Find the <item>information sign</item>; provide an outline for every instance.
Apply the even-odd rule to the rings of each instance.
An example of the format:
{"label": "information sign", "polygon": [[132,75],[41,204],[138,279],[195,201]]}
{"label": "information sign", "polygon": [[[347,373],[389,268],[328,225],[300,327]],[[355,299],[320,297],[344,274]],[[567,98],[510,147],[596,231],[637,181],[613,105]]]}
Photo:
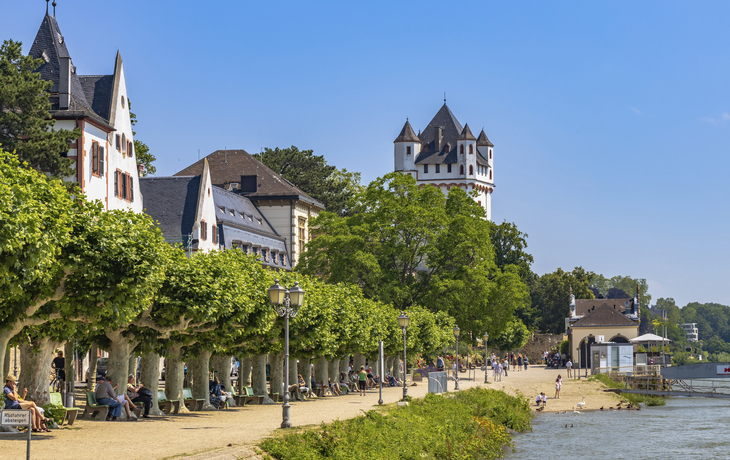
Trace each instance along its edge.
{"label": "information sign", "polygon": [[0,419],[0,425],[11,426],[31,426],[30,411],[22,410],[3,410]]}

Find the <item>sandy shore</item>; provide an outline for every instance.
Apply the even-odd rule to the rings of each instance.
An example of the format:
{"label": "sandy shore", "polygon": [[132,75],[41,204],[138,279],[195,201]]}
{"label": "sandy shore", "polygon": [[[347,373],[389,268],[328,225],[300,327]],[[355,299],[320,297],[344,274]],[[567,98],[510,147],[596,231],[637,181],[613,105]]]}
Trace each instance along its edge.
{"label": "sandy shore", "polygon": [[[31,457],[59,460],[76,460],[80,458],[102,458],[106,460],[158,460],[174,458],[184,458],[190,460],[218,460],[257,459],[253,446],[266,437],[272,435],[280,425],[282,412],[281,405],[267,406],[249,406],[212,412],[198,412],[135,422],[99,422],[79,420],[71,428],[55,430],[51,434],[32,436]],[[532,401],[541,390],[549,396],[546,411],[560,411],[571,410],[585,396],[586,410],[615,405],[618,400],[616,394],[603,392],[600,383],[564,378],[560,399],[554,399],[554,381],[558,374],[565,376],[565,370],[550,370],[535,365],[527,371],[511,371],[501,382],[489,383],[490,388],[503,390],[511,394],[520,393]],[[294,426],[305,426],[354,417],[378,405],[378,390],[370,390],[365,398],[357,395],[322,398],[301,402],[292,402],[291,414]],[[0,459],[25,459],[25,442],[23,438],[3,436],[1,441]],[[402,397],[402,388],[385,388],[382,395],[385,403],[394,403]],[[461,379],[461,389],[484,385],[484,373],[477,370],[475,381]],[[408,394],[414,397],[423,397],[427,391],[426,383],[408,387]],[[453,389],[453,381],[448,388]]]}

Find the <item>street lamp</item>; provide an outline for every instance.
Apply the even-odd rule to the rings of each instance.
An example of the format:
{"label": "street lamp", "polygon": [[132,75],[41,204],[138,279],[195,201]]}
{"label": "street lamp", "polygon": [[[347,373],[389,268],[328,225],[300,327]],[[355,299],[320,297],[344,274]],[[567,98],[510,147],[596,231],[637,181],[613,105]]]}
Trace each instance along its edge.
{"label": "street lamp", "polygon": [[488,383],[488,372],[487,365],[488,357],[487,344],[489,336],[485,331],[485,333],[483,337],[484,341],[485,353],[485,383]]}
{"label": "street lamp", "polygon": [[408,326],[409,322],[409,318],[405,312],[402,312],[398,319],[398,323],[402,330],[403,334],[403,397],[403,401],[406,401],[407,397],[407,386],[406,379],[407,371],[406,338],[406,330]]}
{"label": "street lamp", "polygon": [[[276,309],[278,316],[285,318],[285,361],[284,368],[285,382],[288,383],[289,369],[289,318],[293,318],[298,314],[298,310],[302,305],[305,292],[296,281],[292,288],[288,290],[280,285],[278,278],[274,285],[268,289],[269,298],[271,303]],[[285,384],[282,428],[287,428],[291,427],[290,414],[290,406],[289,401],[290,397],[287,384]]]}
{"label": "street lamp", "polygon": [[456,362],[456,372],[454,377],[455,379],[455,391],[459,391],[459,362],[458,357],[459,355],[458,340],[460,332],[458,325],[454,327],[453,331],[456,341],[456,354],[455,358]]}

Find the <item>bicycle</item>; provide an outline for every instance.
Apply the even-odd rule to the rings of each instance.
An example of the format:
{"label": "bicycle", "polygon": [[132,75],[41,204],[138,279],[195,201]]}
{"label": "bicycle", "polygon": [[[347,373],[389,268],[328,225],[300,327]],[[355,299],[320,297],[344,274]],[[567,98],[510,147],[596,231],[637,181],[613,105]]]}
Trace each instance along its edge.
{"label": "bicycle", "polygon": [[51,375],[51,380],[50,387],[52,388],[53,392],[56,392],[61,393],[63,388],[64,381],[61,379],[60,374],[60,369],[55,369],[53,373]]}

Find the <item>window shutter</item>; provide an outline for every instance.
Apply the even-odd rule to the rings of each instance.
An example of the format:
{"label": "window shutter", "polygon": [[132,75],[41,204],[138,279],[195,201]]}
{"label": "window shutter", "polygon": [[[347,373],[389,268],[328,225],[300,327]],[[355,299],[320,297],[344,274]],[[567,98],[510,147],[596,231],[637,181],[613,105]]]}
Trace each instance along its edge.
{"label": "window shutter", "polygon": [[114,174],[114,194],[115,196],[119,196],[119,188],[118,179],[119,175],[118,171],[115,171]]}
{"label": "window shutter", "polygon": [[131,175],[132,174],[128,175],[129,179],[129,196],[130,202],[133,202],[134,200],[133,183],[133,179]]}
{"label": "window shutter", "polygon": [[123,199],[127,200],[127,185],[126,176],[122,173],[120,171],[120,177],[122,184],[121,183],[122,192],[121,194]]}
{"label": "window shutter", "polygon": [[105,171],[105,163],[104,159],[105,155],[105,151],[104,147],[100,147],[99,150],[99,166],[100,164],[99,172],[100,176],[104,177]]}
{"label": "window shutter", "polygon": [[133,141],[130,141],[129,148],[129,156],[132,157],[133,157],[134,151],[134,146]]}

